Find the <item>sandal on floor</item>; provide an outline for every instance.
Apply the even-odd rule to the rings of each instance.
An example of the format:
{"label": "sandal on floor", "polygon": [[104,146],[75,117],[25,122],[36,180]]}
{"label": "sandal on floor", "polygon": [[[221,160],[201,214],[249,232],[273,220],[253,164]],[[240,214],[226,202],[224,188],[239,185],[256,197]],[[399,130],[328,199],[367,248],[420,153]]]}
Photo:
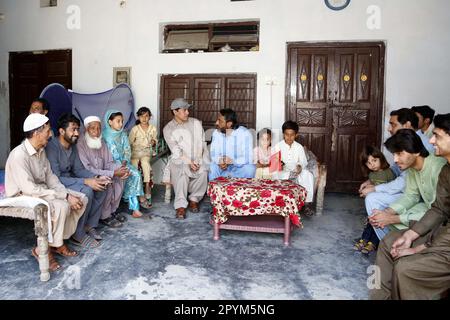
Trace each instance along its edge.
{"label": "sandal on floor", "polygon": [[101,223],[109,227],[113,228],[117,228],[122,227],[122,223],[117,219],[113,216],[111,216],[105,219],[100,220],[100,224]]}
{"label": "sandal on floor", "polygon": [[112,215],[113,218],[118,221],[122,223],[126,222],[127,220],[127,218],[123,215],[119,213],[114,212]]}
{"label": "sandal on floor", "polygon": [[[49,271],[54,272],[62,268],[60,264],[59,264],[54,256],[51,251],[48,252],[49,264]],[[34,256],[37,260],[39,263],[39,256],[37,251],[37,247],[36,247],[32,249],[32,256]]]}
{"label": "sandal on floor", "polygon": [[314,216],[315,212],[311,205],[306,204],[304,207],[304,209],[299,213],[303,213],[305,216],[310,217]]}
{"label": "sandal on floor", "polygon": [[361,253],[368,255],[376,251],[377,248],[376,247],[373,243],[369,241],[366,245],[361,251]]}
{"label": "sandal on floor", "polygon": [[361,239],[357,240],[359,241],[355,241],[355,243],[353,247],[353,249],[357,251],[361,251],[367,244],[367,242],[365,240]]}
{"label": "sandal on floor", "polygon": [[78,256],[78,252],[74,250],[72,250],[65,244],[62,246],[57,248],[53,247],[51,247],[51,252],[59,254],[65,257],[73,257]]}
{"label": "sandal on floor", "polygon": [[90,227],[90,229],[86,231],[89,236],[96,240],[103,240],[102,236],[100,235],[96,229],[92,227],[91,229]]}
{"label": "sandal on floor", "polygon": [[152,204],[150,203],[146,200],[141,202],[140,201],[140,206],[141,206],[146,209],[148,209],[152,208]]}
{"label": "sandal on floor", "polygon": [[101,244],[100,242],[92,238],[88,235],[85,235],[82,241],[79,241],[71,237],[69,241],[73,244],[84,248],[96,248],[100,246]]}

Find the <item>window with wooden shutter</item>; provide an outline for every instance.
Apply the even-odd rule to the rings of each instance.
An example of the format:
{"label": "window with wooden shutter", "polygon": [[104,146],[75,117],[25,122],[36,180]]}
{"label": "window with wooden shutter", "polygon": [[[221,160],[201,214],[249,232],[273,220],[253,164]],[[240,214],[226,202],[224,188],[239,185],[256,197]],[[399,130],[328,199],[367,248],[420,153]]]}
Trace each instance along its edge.
{"label": "window with wooden shutter", "polygon": [[183,75],[162,75],[161,80],[160,123],[160,132],[164,127],[173,117],[170,107],[171,102],[177,98],[183,97],[194,106],[190,110],[190,116],[198,119],[202,121],[205,131],[210,128],[215,128],[215,123],[220,109],[226,108],[230,108],[237,112],[238,122],[248,128],[256,128],[256,74],[185,74]]}

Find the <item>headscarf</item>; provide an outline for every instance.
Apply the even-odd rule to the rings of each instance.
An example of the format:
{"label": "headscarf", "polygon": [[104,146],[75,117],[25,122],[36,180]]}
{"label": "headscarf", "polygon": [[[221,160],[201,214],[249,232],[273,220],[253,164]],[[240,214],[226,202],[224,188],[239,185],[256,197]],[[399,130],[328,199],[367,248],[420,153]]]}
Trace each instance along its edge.
{"label": "headscarf", "polygon": [[116,113],[121,111],[119,111],[114,109],[110,109],[108,110],[107,110],[104,117],[104,121],[103,138],[109,143],[110,143],[122,134],[123,130],[123,127],[122,129],[118,131],[112,128],[109,124],[109,119],[111,115],[111,114]]}

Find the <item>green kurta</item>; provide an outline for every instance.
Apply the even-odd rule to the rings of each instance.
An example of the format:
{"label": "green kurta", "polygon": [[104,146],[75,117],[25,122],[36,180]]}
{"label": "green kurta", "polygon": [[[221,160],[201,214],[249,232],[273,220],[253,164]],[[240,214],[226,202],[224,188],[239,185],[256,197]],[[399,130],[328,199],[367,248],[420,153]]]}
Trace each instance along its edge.
{"label": "green kurta", "polygon": [[401,223],[392,225],[396,229],[401,230],[409,228],[410,221],[419,221],[430,208],[436,197],[436,188],[439,175],[442,168],[446,163],[446,159],[431,154],[425,158],[423,168],[419,171],[413,168],[407,169],[406,182],[406,186],[405,191],[402,197],[389,206],[400,216]]}

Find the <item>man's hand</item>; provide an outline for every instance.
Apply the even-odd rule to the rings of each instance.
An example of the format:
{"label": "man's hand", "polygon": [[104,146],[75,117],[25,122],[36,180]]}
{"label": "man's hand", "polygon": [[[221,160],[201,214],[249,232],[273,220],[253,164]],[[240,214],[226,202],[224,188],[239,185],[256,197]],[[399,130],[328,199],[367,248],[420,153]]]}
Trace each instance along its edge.
{"label": "man's hand", "polygon": [[393,243],[390,253],[393,258],[399,258],[399,257],[408,255],[416,253],[414,250],[405,250],[410,248],[412,244],[412,242],[418,238],[419,236],[417,233],[412,230],[408,230],[400,237]]}
{"label": "man's hand", "polygon": [[70,194],[68,194],[67,199],[67,200],[69,204],[71,209],[75,210],[79,210],[83,207],[83,203],[80,198],[77,197]]}
{"label": "man's hand", "polygon": [[423,244],[413,248],[402,249],[398,250],[398,255],[395,257],[393,258],[398,258],[415,254],[420,252],[425,249],[426,249],[426,246]]}
{"label": "man's hand", "polygon": [[375,209],[372,211],[373,215],[369,217],[369,221],[373,227],[378,228],[383,228],[388,225],[396,223],[400,223],[397,221],[398,217],[395,213],[391,208],[388,208],[384,210],[379,210]]}
{"label": "man's hand", "polygon": [[152,146],[154,147],[156,144],[157,143],[156,140],[152,139],[151,142]]}
{"label": "man's hand", "polygon": [[195,172],[196,172],[200,169],[200,165],[198,164],[194,161],[192,161],[190,165],[191,170]]}
{"label": "man's hand", "polygon": [[121,167],[115,170],[114,173],[114,177],[118,177],[122,179],[126,179],[130,174],[129,170],[125,166],[121,166]]}
{"label": "man's hand", "polygon": [[366,197],[369,193],[374,192],[375,192],[375,186],[370,184],[366,186],[360,191],[360,197]]}
{"label": "man's hand", "polygon": [[95,191],[104,191],[106,188],[106,184],[105,186],[104,181],[99,178],[86,178],[88,179],[84,179],[84,184],[90,187]]}
{"label": "man's hand", "polygon": [[297,165],[296,168],[295,172],[298,176],[300,174],[302,170],[302,166],[301,165]]}

